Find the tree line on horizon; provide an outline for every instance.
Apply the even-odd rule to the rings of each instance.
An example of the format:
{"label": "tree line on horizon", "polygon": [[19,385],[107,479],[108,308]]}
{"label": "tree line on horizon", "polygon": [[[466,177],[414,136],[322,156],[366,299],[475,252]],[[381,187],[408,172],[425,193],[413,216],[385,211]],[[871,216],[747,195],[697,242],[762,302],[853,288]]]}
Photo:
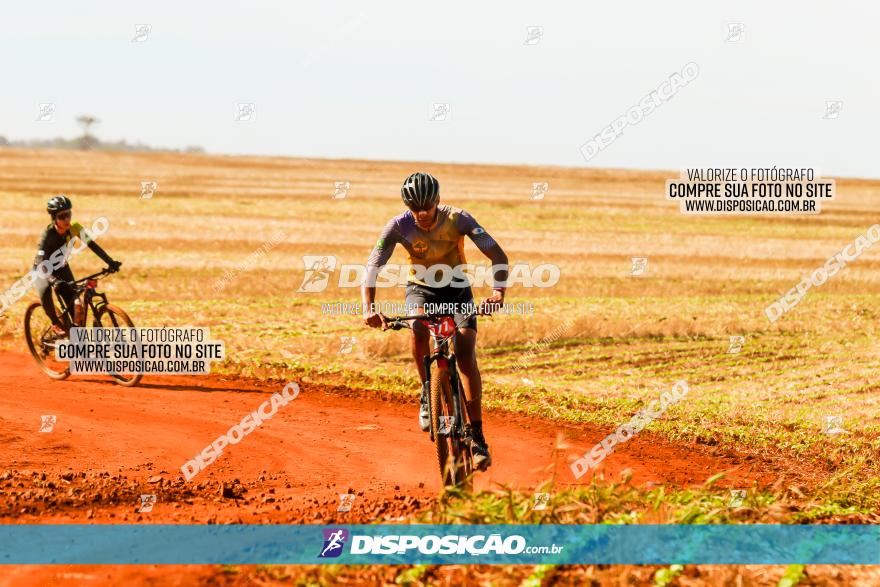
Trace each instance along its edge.
{"label": "tree line on horizon", "polygon": [[42,148],[51,149],[82,150],[127,151],[150,151],[165,152],[206,153],[205,149],[200,146],[188,146],[182,149],[176,149],[160,147],[152,147],[141,142],[129,143],[124,139],[117,141],[103,141],[91,134],[90,130],[93,125],[99,123],[99,119],[89,115],[80,115],[76,120],[83,128],[83,135],[70,139],[62,137],[57,137],[49,139],[33,139],[11,140],[0,134],[0,147]]}

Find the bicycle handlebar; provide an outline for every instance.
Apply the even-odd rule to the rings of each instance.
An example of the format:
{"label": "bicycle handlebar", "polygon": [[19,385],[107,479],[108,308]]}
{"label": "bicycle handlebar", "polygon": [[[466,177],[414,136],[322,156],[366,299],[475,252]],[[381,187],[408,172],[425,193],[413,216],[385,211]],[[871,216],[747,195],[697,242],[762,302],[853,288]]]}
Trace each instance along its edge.
{"label": "bicycle handlebar", "polygon": [[64,283],[71,286],[75,286],[86,282],[92,279],[112,274],[116,272],[107,267],[95,274],[72,281],[69,281],[57,279],[56,282],[59,283]]}
{"label": "bicycle handlebar", "polygon": [[[405,328],[411,328],[405,323],[416,320],[426,320],[435,321],[447,317],[455,317],[454,313],[436,313],[434,314],[421,314],[402,316],[387,316],[380,313],[383,323],[383,330],[399,330]],[[462,325],[473,316],[488,316],[492,313],[485,310],[486,304],[482,303],[473,310],[466,314],[461,321]],[[457,329],[461,324],[456,324]]]}

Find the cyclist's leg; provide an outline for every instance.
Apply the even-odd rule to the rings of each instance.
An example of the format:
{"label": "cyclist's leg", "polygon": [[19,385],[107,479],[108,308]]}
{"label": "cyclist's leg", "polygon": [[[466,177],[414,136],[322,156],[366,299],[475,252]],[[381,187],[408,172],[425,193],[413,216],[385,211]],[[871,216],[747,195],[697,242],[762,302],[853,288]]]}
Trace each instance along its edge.
{"label": "cyclist's leg", "polygon": [[64,301],[67,308],[66,313],[70,319],[70,323],[73,327],[78,325],[75,320],[75,310],[79,301],[76,296],[75,292],[72,287],[63,283],[58,286],[59,293]]}
{"label": "cyclist's leg", "polygon": [[420,382],[426,382],[426,375],[423,361],[423,357],[430,354],[430,337],[429,332],[425,325],[418,321],[414,321],[412,325],[412,334],[411,347],[412,355],[416,365]]}
{"label": "cyclist's leg", "polygon": [[[419,377],[420,385],[420,396],[418,420],[420,429],[424,431],[430,431],[429,388],[430,384],[427,380],[423,358],[430,354],[430,336],[427,328],[419,321],[413,321],[412,326],[411,348],[413,357]],[[412,284],[407,286],[406,304],[408,315],[422,313],[428,294]]]}
{"label": "cyclist's leg", "polygon": [[68,264],[57,270],[54,275],[61,281],[57,285],[57,289],[66,306],[66,312],[69,318],[69,323],[73,325],[74,311],[74,304],[76,300],[76,295],[73,287],[64,282],[73,282],[75,278]]}
{"label": "cyclist's leg", "polygon": [[479,370],[476,359],[476,347],[477,333],[475,328],[459,328],[456,339],[456,358],[459,372],[466,397],[466,406],[472,434],[472,450],[474,467],[478,470],[486,470],[491,464],[491,458],[486,440],[483,433],[481,407],[482,384]]}
{"label": "cyclist's leg", "polygon": [[[416,319],[412,324],[411,350],[413,358],[416,364],[419,380],[423,385],[426,380],[426,375],[423,362],[423,357],[430,354],[430,336],[427,327]],[[429,293],[415,284],[407,284],[405,302],[408,315],[419,314],[423,312],[424,304],[428,302]]]}
{"label": "cyclist's leg", "polygon": [[486,441],[483,435],[481,402],[482,390],[482,382],[476,356],[477,332],[477,317],[472,315],[465,321],[465,316],[469,314],[473,308],[474,301],[470,288],[466,288],[456,295],[456,300],[460,307],[456,312],[455,320],[459,327],[457,332],[455,349],[456,359],[463,389],[466,397],[466,407],[471,429],[473,442],[472,447],[475,469],[484,470],[491,465],[491,459]]}
{"label": "cyclist's leg", "polygon": [[454,319],[459,326],[456,339],[455,354],[463,388],[466,396],[468,416],[472,423],[481,423],[481,400],[482,384],[476,358],[477,320],[476,316],[470,316],[465,322],[464,317],[469,314],[473,307],[474,301],[471,287],[451,290],[451,300],[457,304]]}
{"label": "cyclist's leg", "polygon": [[40,299],[41,304],[45,313],[51,321],[53,325],[60,327],[61,323],[55,308],[52,288],[46,279],[40,277],[34,280],[34,287]]}
{"label": "cyclist's leg", "polygon": [[477,332],[475,328],[458,328],[456,340],[456,360],[467,402],[468,417],[472,423],[481,422],[481,402],[482,386],[481,377],[476,358],[476,350]]}

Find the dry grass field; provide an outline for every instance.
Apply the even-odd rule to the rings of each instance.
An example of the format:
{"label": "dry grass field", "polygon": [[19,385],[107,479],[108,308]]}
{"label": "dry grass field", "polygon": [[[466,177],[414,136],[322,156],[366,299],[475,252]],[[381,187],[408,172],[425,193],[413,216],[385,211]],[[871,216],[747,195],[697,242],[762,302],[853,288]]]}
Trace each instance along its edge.
{"label": "dry grass field", "polygon": [[[322,315],[321,304],[359,301],[359,290],[330,287],[319,293],[296,293],[304,276],[303,255],[335,255],[340,263],[364,263],[386,220],[400,212],[399,183],[414,170],[428,171],[440,179],[442,201],[469,210],[516,262],[557,264],[562,277],[552,289],[511,288],[508,303],[530,303],[534,313],[480,319],[479,350],[488,409],[610,431],[680,379],[688,381],[689,395],[640,434],[646,438],[755,466],[769,482],[749,487],[744,507],[727,508],[727,493],[710,482],[693,487],[635,486],[596,478],[590,487],[560,490],[546,519],[496,504],[528,502],[531,495],[487,491],[476,496],[446,497],[418,515],[425,520],[509,521],[742,523],[759,521],[876,523],[880,518],[880,345],[877,340],[880,311],[880,248],[870,249],[772,325],[762,310],[871,225],[880,201],[880,182],[839,178],[837,199],[815,217],[684,217],[664,196],[664,182],[679,171],[660,172],[194,155],[0,150],[0,285],[4,290],[30,269],[40,231],[47,223],[44,203],[52,193],[68,193],[74,201],[74,219],[85,225],[104,215],[111,223],[100,244],[124,264],[120,274],[104,281],[101,287],[142,326],[206,326],[227,345],[224,374],[270,380],[284,378],[381,392],[414,400],[417,385],[404,334],[366,330],[358,316]],[[826,567],[683,570],[626,570],[632,582],[703,580],[775,585],[786,572],[804,584],[834,584],[842,571]],[[315,582],[345,579],[347,570],[336,567],[311,571],[248,568],[227,572],[230,584],[247,577],[276,582],[292,577]],[[401,582],[490,580],[492,570],[397,569],[375,579]],[[527,578],[557,584],[616,577],[606,569],[519,569],[510,585]],[[23,299],[0,317],[0,347],[22,352]],[[71,263],[78,276],[100,267],[100,261],[86,251]],[[850,568],[844,578],[871,584],[870,570]],[[645,276],[631,276],[632,257],[649,259]],[[533,181],[550,183],[544,200],[531,200]],[[824,434],[828,418],[840,417],[845,434]],[[402,287],[380,290],[380,300],[403,301]],[[141,181],[157,181],[154,197],[141,199]],[[345,199],[331,198],[337,181],[351,182]],[[729,352],[730,336],[745,336],[741,352]],[[356,337],[351,353],[340,353],[340,337]],[[483,264],[482,254],[468,241],[468,261]],[[601,496],[608,506],[596,509],[582,492]],[[704,471],[700,483],[723,471]],[[399,248],[391,261],[405,262]]]}

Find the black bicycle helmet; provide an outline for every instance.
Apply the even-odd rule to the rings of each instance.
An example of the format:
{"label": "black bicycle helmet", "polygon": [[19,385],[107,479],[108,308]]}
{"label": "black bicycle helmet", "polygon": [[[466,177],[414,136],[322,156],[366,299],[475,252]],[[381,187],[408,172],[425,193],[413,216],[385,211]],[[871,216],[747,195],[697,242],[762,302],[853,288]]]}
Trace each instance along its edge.
{"label": "black bicycle helmet", "polygon": [[58,212],[72,209],[72,201],[67,197],[63,195],[57,195],[48,200],[47,206],[47,211],[53,218]]}
{"label": "black bicycle helmet", "polygon": [[418,172],[411,175],[405,180],[401,188],[401,194],[404,204],[412,210],[426,210],[439,201],[439,182],[430,174]]}

